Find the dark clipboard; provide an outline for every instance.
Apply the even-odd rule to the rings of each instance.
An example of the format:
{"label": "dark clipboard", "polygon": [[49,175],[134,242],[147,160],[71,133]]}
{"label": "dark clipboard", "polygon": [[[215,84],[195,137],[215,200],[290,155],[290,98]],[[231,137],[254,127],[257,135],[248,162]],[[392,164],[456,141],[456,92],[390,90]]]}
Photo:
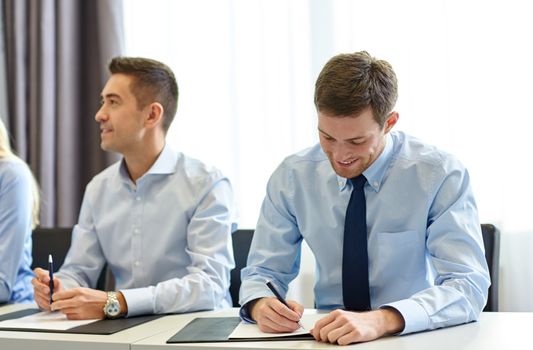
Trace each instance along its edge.
{"label": "dark clipboard", "polygon": [[204,318],[195,318],[168,340],[167,343],[196,343],[219,342],[239,342],[262,341],[277,341],[300,340],[314,340],[313,336],[309,334],[290,335],[278,337],[244,338],[234,338],[230,339],[229,336],[241,321],[239,317],[206,317]]}
{"label": "dark clipboard", "polygon": [[[103,320],[97,321],[81,326],[75,327],[65,330],[54,330],[42,329],[14,328],[0,327],[0,331],[15,331],[34,332],[57,333],[89,334],[100,335],[109,335],[147,322],[163,316],[164,315],[150,315],[146,316],[142,316],[109,320]],[[0,315],[0,321],[18,318],[41,312],[39,309],[26,309],[6,314]]]}

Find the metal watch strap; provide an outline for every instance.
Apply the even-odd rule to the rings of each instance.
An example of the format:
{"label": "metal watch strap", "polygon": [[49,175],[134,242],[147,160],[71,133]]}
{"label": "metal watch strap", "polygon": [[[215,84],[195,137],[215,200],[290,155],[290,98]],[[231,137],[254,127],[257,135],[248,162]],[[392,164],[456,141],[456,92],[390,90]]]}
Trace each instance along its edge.
{"label": "metal watch strap", "polygon": [[[107,292],[107,300],[105,305],[104,306],[104,313],[106,318],[110,318],[111,319],[120,317],[120,305],[119,301],[117,297],[117,292]],[[118,311],[115,315],[115,313],[111,313],[109,312],[109,308],[111,306],[115,306],[117,309],[118,307]]]}

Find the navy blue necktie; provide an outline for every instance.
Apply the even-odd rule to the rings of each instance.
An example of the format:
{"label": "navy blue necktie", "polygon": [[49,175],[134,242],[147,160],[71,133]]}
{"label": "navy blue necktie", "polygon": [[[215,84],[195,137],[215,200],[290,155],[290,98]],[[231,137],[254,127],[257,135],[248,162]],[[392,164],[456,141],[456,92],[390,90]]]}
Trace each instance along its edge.
{"label": "navy blue necktie", "polygon": [[364,186],[367,180],[362,174],[352,179],[353,189],[346,213],[343,249],[342,283],[343,291],[343,298],[345,309],[353,311],[366,311],[371,309],[369,291],[368,264],[367,237],[366,212],[366,203],[364,191]]}

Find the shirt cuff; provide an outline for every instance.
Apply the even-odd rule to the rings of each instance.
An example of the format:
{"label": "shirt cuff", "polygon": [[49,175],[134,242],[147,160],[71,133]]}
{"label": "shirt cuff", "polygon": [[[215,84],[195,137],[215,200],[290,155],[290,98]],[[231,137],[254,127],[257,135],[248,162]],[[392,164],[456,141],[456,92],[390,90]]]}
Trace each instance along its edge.
{"label": "shirt cuff", "polygon": [[402,316],[405,322],[405,326],[403,330],[399,335],[407,334],[427,330],[429,327],[429,317],[426,312],[424,308],[414,301],[409,299],[406,299],[395,302],[386,304],[380,306],[380,308],[389,307],[396,309]]}
{"label": "shirt cuff", "polygon": [[254,300],[251,301],[245,304],[240,308],[239,313],[241,320],[248,323],[256,323],[251,317],[249,310],[249,307],[250,305]]}
{"label": "shirt cuff", "polygon": [[140,315],[153,314],[154,312],[154,304],[152,295],[148,288],[138,288],[132,289],[120,290],[124,297],[126,301],[128,310],[126,317],[131,317]]}

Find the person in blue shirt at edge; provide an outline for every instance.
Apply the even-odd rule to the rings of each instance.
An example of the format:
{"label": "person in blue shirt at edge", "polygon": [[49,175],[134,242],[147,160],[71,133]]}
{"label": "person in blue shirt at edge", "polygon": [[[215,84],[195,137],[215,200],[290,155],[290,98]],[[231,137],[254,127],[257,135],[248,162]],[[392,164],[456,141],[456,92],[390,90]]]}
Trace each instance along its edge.
{"label": "person in blue shirt at edge", "polygon": [[[173,72],[166,65],[148,58],[116,57],[109,64],[110,77],[101,93],[101,106],[95,116],[96,122],[100,125],[102,150],[119,152],[124,158],[94,177],[86,188],[78,223],[73,229],[72,243],[63,265],[54,276],[53,303],[49,303],[50,294],[48,271],[37,267],[33,281],[36,302],[43,310],[58,310],[71,319],[96,319],[157,313],[177,313],[226,308],[232,305],[229,291],[230,271],[234,266],[231,235],[235,229],[232,190],[229,180],[217,170],[172,149],[164,140],[177,109],[178,87]],[[106,292],[94,289],[99,275],[106,262],[116,279],[117,292]]]}
{"label": "person in blue shirt at edge", "polygon": [[1,259],[0,266],[0,303],[13,302],[21,303],[34,301],[31,281],[33,274],[31,270],[32,256],[32,229],[39,224],[39,192],[37,184],[28,166],[18,157],[11,150],[8,133],[3,122],[0,117],[0,255]]}
{"label": "person in blue shirt at edge", "polygon": [[[335,56],[325,65],[316,82],[314,102],[318,113],[318,131],[320,143],[285,159],[270,178],[246,266],[241,272],[240,315],[244,320],[257,323],[261,330],[267,332],[290,332],[297,329],[304,307],[295,301],[288,301],[290,309],[277,300],[264,284],[270,280],[283,295],[299,271],[301,242],[305,239],[316,259],[316,280],[314,288],[316,308],[333,310],[317,322],[311,332],[317,341],[344,344],[369,341],[391,334],[404,334],[454,325],[476,320],[486,303],[490,279],[485,259],[479,220],[468,172],[455,157],[404,133],[392,131],[399,118],[399,113],[393,110],[397,97],[397,80],[390,63],[372,57],[365,51]],[[349,276],[359,269],[368,269],[366,294],[370,305],[364,310],[346,310],[342,283],[350,284],[349,278],[343,279],[343,247],[346,212],[353,187],[351,179],[362,174],[366,179],[363,190],[366,201],[366,244],[368,257],[365,266],[352,266],[344,272]]]}

